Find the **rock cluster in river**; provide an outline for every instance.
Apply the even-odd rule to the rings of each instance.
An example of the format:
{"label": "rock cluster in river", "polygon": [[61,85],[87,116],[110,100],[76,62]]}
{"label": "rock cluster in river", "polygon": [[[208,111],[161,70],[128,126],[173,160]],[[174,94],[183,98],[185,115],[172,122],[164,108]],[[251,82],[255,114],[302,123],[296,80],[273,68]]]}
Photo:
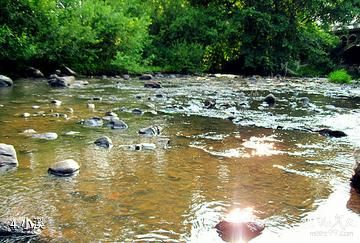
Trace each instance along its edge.
{"label": "rock cluster in river", "polygon": [[55,74],[53,74],[52,76],[51,74],[49,81],[48,79],[48,84],[52,87],[60,87],[58,88],[70,87],[75,81],[75,77],[73,76],[59,76]]}

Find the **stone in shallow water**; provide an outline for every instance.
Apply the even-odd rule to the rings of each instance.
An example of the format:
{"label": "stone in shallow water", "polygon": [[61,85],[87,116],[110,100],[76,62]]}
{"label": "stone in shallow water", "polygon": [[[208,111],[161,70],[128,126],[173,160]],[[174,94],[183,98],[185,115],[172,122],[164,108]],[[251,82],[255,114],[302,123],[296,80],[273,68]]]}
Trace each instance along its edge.
{"label": "stone in shallow water", "polygon": [[160,88],[162,87],[160,83],[161,82],[153,81],[147,81],[144,85],[145,88]]}
{"label": "stone in shallow water", "polygon": [[266,96],[263,101],[265,102],[270,106],[274,106],[276,101],[276,97],[272,94],[270,94]]}
{"label": "stone in shallow water", "polygon": [[103,126],[103,120],[99,117],[93,117],[89,119],[86,119],[83,124],[86,126],[93,127],[99,127]]}
{"label": "stone in shallow water", "polygon": [[347,136],[348,135],[341,131],[339,131],[328,129],[323,129],[316,131],[319,132],[320,135],[328,137],[333,137],[338,138]]}
{"label": "stone in shallow water", "polygon": [[[32,219],[25,217],[11,217],[13,218],[8,218],[0,219],[0,236],[29,236],[40,235],[41,232],[44,227],[44,225],[41,219],[35,218],[36,219]],[[29,241],[17,241],[13,241],[10,242],[31,242]]]}
{"label": "stone in shallow water", "polygon": [[31,115],[32,114],[26,112],[22,114],[21,117],[26,118],[30,117]]}
{"label": "stone in shallow water", "polygon": [[100,147],[107,148],[111,148],[113,146],[112,141],[109,137],[105,136],[99,138],[93,143]]}
{"label": "stone in shallow water", "polygon": [[47,140],[56,140],[58,137],[57,133],[49,132],[50,133],[34,134],[33,133],[32,138],[42,139]]}
{"label": "stone in shallow water", "polygon": [[13,83],[12,79],[6,76],[2,75],[0,75],[0,87],[8,87],[13,85]]}
{"label": "stone in shallow water", "polygon": [[56,106],[61,106],[62,102],[63,101],[57,100],[53,100],[50,102]]}
{"label": "stone in shallow water", "polygon": [[144,128],[143,128],[139,130],[139,134],[151,136],[155,136],[160,135],[161,131],[161,128],[158,126],[152,126]]}
{"label": "stone in shallow water", "polygon": [[69,159],[65,160],[57,162],[51,166],[48,170],[49,173],[58,176],[71,176],[75,174],[79,171],[80,167],[78,163],[74,160],[72,159]]}
{"label": "stone in shallow water", "polygon": [[108,126],[112,129],[127,129],[128,127],[128,126],[124,121],[120,120],[116,117],[115,118],[111,118]]}
{"label": "stone in shallow water", "polygon": [[13,145],[3,144],[5,143],[0,143],[0,167],[3,166],[9,166],[9,165],[13,166],[17,166],[18,164],[18,162],[16,153],[15,149]]}

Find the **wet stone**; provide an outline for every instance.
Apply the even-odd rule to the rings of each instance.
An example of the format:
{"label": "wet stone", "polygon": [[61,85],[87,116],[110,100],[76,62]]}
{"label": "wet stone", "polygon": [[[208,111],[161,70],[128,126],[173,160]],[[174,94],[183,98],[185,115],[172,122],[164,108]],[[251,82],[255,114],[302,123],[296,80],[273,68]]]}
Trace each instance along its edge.
{"label": "wet stone", "polygon": [[152,126],[148,127],[140,129],[138,133],[142,135],[155,136],[160,135],[161,131],[161,128],[158,126]]}
{"label": "wet stone", "polygon": [[108,126],[112,129],[127,129],[128,127],[128,126],[124,121],[120,120],[116,117],[117,118],[112,118],[109,123]]}
{"label": "wet stone", "polygon": [[109,137],[105,136],[99,138],[93,143],[96,145],[100,147],[107,148],[111,148],[113,145],[112,141]]}
{"label": "wet stone", "polygon": [[140,76],[139,79],[140,80],[149,80],[153,79],[153,76],[150,74],[144,74]]}
{"label": "wet stone", "polygon": [[34,129],[27,129],[23,131],[24,136],[25,135],[29,135],[37,133]]}
{"label": "wet stone", "polygon": [[33,105],[32,108],[33,109],[39,109],[41,107],[37,105]]}
{"label": "wet stone", "polygon": [[88,104],[87,103],[87,108],[90,109],[95,109],[95,104],[90,104],[92,103]]}
{"label": "wet stone", "polygon": [[160,88],[162,87],[160,83],[156,81],[147,81],[144,85],[145,88]]}
{"label": "wet stone", "polygon": [[99,117],[92,117],[92,118],[84,120],[83,123],[85,126],[92,127],[99,127],[103,126],[103,120]]}
{"label": "wet stone", "polygon": [[57,133],[49,132],[48,133],[34,134],[33,133],[32,138],[47,140],[56,140],[58,137]]}
{"label": "wet stone", "polygon": [[30,113],[24,112],[26,113],[22,113],[21,117],[26,118],[30,117],[32,115]]}
{"label": "wet stone", "polygon": [[272,94],[270,94],[266,96],[263,101],[269,105],[270,106],[274,106],[276,102],[276,97]]}
{"label": "wet stone", "polygon": [[0,167],[5,166],[17,166],[18,164],[17,156],[16,153],[15,149],[13,145],[3,144],[5,143],[0,143]]}
{"label": "wet stone", "polygon": [[0,75],[0,87],[8,87],[13,85],[13,83],[12,79],[6,76],[2,75]]}
{"label": "wet stone", "polygon": [[300,97],[299,100],[302,106],[305,107],[309,107],[310,103],[310,99],[307,97]]}
{"label": "wet stone", "polygon": [[63,101],[57,100],[53,100],[52,99],[51,104],[54,104],[56,106],[61,106],[62,102]]}
{"label": "wet stone", "polygon": [[211,109],[215,108],[216,102],[216,100],[211,98],[207,98],[204,102],[204,105],[206,109]]}
{"label": "wet stone", "polygon": [[132,114],[137,115],[142,115],[143,113],[143,111],[137,108],[136,108],[132,110]]}
{"label": "wet stone", "polygon": [[68,159],[61,161],[57,162],[51,166],[48,170],[49,173],[58,176],[71,176],[77,174],[80,168],[79,164],[74,160],[72,159]]}
{"label": "wet stone", "polygon": [[332,137],[337,138],[348,136],[344,132],[335,130],[327,129],[322,129],[317,131],[320,135],[328,137]]}

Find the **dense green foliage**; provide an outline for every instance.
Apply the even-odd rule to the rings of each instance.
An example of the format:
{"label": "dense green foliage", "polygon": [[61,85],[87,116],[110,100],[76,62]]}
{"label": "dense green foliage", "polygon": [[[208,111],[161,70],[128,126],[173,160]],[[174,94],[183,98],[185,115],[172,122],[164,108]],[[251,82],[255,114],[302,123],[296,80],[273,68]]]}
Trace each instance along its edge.
{"label": "dense green foliage", "polygon": [[349,75],[345,69],[340,69],[332,72],[328,75],[328,79],[332,82],[337,83],[351,83],[351,81],[352,77]]}
{"label": "dense green foliage", "polygon": [[331,23],[351,21],[360,11],[358,0],[312,0],[308,1],[288,0],[267,0],[261,1],[241,0],[105,0],[0,0],[0,72],[5,72],[16,67],[34,66],[50,71],[64,63],[79,72],[87,74],[105,72],[140,72],[152,70],[175,72],[229,71],[234,72],[268,74],[280,73],[298,75],[317,75],[328,72],[334,65],[334,61],[329,52],[337,45],[338,39],[328,30]]}

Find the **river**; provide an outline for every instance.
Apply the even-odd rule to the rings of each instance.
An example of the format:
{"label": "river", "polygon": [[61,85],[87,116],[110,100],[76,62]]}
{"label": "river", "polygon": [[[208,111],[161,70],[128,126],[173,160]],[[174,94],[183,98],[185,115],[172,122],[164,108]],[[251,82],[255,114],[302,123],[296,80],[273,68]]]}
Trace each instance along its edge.
{"label": "river", "polygon": [[[322,79],[291,79],[284,81],[263,78],[247,79],[225,75],[216,77],[176,77],[160,78],[163,88],[159,89],[143,88],[143,82],[136,79],[85,79],[89,85],[65,89],[50,88],[45,81],[28,79],[16,80],[13,88],[0,88],[0,142],[15,145],[19,162],[18,169],[0,173],[0,217],[26,216],[42,218],[46,227],[43,233],[43,242],[223,242],[213,227],[234,208],[252,207],[255,215],[267,225],[264,233],[250,242],[359,242],[360,236],[360,196],[350,192],[349,182],[354,162],[352,151],[360,145],[360,87],[331,84]],[[95,116],[102,117],[109,111],[114,111],[130,127],[125,130],[114,130],[107,127],[87,127],[78,122]],[[57,178],[48,174],[47,170],[55,161],[74,158],[81,166],[79,175],[67,178]],[[55,140],[41,140],[22,134],[25,129],[35,129],[38,133],[55,132],[60,136]],[[313,129],[327,128],[344,131],[349,136],[342,138],[322,137]],[[163,129],[160,136],[150,137],[140,136],[137,130],[155,124]],[[110,150],[94,146],[93,141],[104,135],[110,137],[114,145]],[[154,143],[157,149],[136,151],[127,146],[141,143]],[[261,102],[269,92],[277,97],[276,106],[268,107]],[[214,107],[204,107],[204,101],[209,98],[217,101]],[[63,102],[59,107],[50,102],[55,99]],[[144,113],[139,115],[132,112],[136,107]],[[88,103],[95,104],[95,109],[88,109]],[[24,112],[30,113],[30,117],[21,117]]]}

